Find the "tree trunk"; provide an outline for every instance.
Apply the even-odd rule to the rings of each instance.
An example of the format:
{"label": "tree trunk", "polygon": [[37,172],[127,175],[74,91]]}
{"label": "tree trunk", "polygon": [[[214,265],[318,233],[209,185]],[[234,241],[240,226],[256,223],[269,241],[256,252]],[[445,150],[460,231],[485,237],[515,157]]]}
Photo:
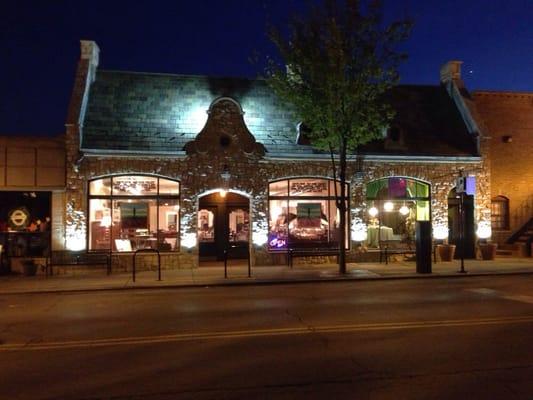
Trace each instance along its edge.
{"label": "tree trunk", "polygon": [[339,158],[340,156],[339,165],[339,178],[341,187],[340,198],[337,198],[337,205],[340,214],[339,239],[339,274],[346,274],[346,228],[347,224],[346,217],[346,213],[347,209],[346,204],[346,168],[347,164],[346,157],[346,148],[347,144],[344,138],[341,142]]}
{"label": "tree trunk", "polygon": [[339,274],[346,274],[346,230],[347,222],[346,217],[347,205],[345,200],[347,196],[346,189],[346,169],[347,163],[346,159],[347,151],[347,141],[341,138],[339,149],[339,180],[341,188],[340,194],[338,193],[336,181],[337,183],[336,167],[333,147],[330,143],[330,152],[332,165],[335,193],[335,199],[336,205],[339,210],[340,217],[339,224],[339,236],[338,240],[339,250],[338,258],[339,264]]}

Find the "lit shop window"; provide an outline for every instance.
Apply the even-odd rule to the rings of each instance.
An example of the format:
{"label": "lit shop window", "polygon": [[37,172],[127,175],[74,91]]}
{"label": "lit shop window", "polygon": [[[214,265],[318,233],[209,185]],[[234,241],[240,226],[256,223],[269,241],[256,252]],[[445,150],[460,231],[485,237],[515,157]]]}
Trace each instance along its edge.
{"label": "lit shop window", "polygon": [[430,207],[430,184],[412,178],[395,176],[381,179],[368,183],[366,187],[366,197],[369,217],[367,245],[371,247],[379,247],[382,241],[397,241],[410,242],[414,240],[416,221],[429,221],[431,216]]}
{"label": "lit shop window", "polygon": [[[282,250],[290,248],[321,247],[339,247],[339,236],[340,215],[335,203],[335,185],[333,180],[316,178],[298,178],[273,182],[269,184],[269,232],[268,245],[270,250]],[[337,182],[337,191],[340,196],[340,183]],[[346,196],[350,193],[346,184]]]}
{"label": "lit shop window", "polygon": [[89,181],[89,249],[97,251],[134,251],[138,249],[157,249],[161,251],[177,251],[179,247],[179,182],[153,176],[135,175],[108,177]]}

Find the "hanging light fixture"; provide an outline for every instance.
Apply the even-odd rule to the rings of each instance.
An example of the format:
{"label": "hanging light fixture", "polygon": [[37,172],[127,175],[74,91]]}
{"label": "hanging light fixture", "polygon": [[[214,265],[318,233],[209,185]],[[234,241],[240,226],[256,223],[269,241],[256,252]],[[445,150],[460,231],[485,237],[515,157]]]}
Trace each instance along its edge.
{"label": "hanging light fixture", "polygon": [[384,211],[389,212],[393,211],[394,207],[393,203],[390,201],[388,201],[384,203]]}
{"label": "hanging light fixture", "polygon": [[373,206],[374,207],[371,207],[368,211],[368,212],[371,217],[375,217],[377,216],[379,212],[377,208]]}

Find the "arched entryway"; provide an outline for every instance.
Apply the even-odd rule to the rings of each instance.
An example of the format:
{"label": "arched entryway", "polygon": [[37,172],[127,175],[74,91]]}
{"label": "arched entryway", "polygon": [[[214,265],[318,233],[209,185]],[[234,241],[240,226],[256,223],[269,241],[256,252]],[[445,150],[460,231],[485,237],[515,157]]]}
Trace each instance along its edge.
{"label": "arched entryway", "polygon": [[249,198],[234,192],[216,192],[199,197],[198,217],[198,227],[199,261],[224,261],[224,249],[230,249],[230,258],[247,258],[250,235]]}
{"label": "arched entryway", "polygon": [[[454,188],[449,192],[448,199],[448,217],[449,239],[449,243],[456,245],[455,258],[461,258],[462,250],[460,239],[460,233],[461,229],[460,222],[460,197]],[[464,258],[475,258],[475,242],[476,240],[474,222],[474,212],[475,208],[474,203],[474,196],[464,194],[463,204],[464,210]]]}

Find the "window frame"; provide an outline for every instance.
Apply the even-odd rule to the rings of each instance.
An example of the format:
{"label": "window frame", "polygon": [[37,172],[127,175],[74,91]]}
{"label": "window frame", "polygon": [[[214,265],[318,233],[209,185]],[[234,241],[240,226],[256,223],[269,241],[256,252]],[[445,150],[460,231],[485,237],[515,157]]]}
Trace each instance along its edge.
{"label": "window frame", "polygon": [[[492,230],[497,231],[506,231],[510,230],[510,217],[509,198],[499,195],[491,199],[491,226]],[[496,213],[494,212],[497,207],[503,213]],[[495,221],[495,217],[497,217],[497,221]]]}
{"label": "window frame", "polygon": [[[330,183],[335,182],[341,184],[340,180],[321,176],[295,176],[272,180],[268,182],[267,210],[268,222],[268,232],[267,251],[273,253],[286,252],[290,249],[307,248],[304,246],[291,246],[289,230],[289,226],[287,226],[287,242],[285,246],[278,249],[271,247],[270,243],[271,223],[271,201],[276,200],[285,202],[289,209],[291,201],[301,200],[306,201],[325,201],[327,209],[325,210],[329,218],[331,212],[330,207],[332,201],[336,209],[334,186]],[[291,188],[290,181],[297,181],[303,179],[320,180],[326,182],[328,195],[291,195]],[[351,243],[349,234],[350,230],[350,184],[346,181],[346,196],[344,199],[346,202],[346,250],[350,249]],[[286,190],[284,195],[270,195],[270,184],[286,182]],[[334,242],[329,241],[314,247],[323,248],[338,248],[340,243],[333,247],[327,245]],[[328,219],[328,235],[330,238],[333,224]],[[287,220],[287,225],[290,223]]]}
{"label": "window frame", "polygon": [[[161,205],[164,200],[170,200],[174,202],[178,205],[178,210],[176,210],[177,219],[176,230],[176,244],[175,249],[167,252],[180,253],[181,213],[181,182],[177,179],[166,176],[140,173],[132,172],[134,173],[124,174],[108,175],[95,177],[87,181],[87,225],[86,246],[87,252],[98,253],[96,252],[125,253],[117,250],[113,250],[113,240],[116,239],[113,235],[113,229],[110,229],[109,245],[107,249],[91,249],[91,242],[90,227],[92,222],[91,217],[91,200],[107,200],[110,204],[111,224],[113,224],[113,214],[115,201],[136,200],[154,200],[157,208],[156,215],[156,227],[157,249],[159,249],[162,242],[159,228],[160,210]],[[113,185],[114,179],[122,177],[132,177],[130,176],[139,177],[155,178],[157,189],[155,194],[143,194],[139,195],[129,194],[114,194]],[[96,181],[110,179],[110,194],[91,194],[91,183]],[[177,183],[178,194],[164,193],[160,193],[160,179]]]}
{"label": "window frame", "polygon": [[[432,197],[431,195],[432,187],[431,183],[417,178],[401,175],[394,175],[375,179],[366,183],[365,188],[365,199],[367,203],[367,209],[375,205],[380,205],[386,201],[399,202],[413,201],[418,208],[418,202],[427,202],[428,219],[419,219],[419,213],[417,208],[416,213],[416,221],[432,221]],[[386,188],[389,190],[390,179],[402,179],[406,180],[406,195],[398,197],[380,196],[380,191]],[[419,195],[418,191],[419,187],[417,185],[415,195],[407,196],[409,180],[415,184],[419,184],[427,190],[427,195]],[[368,189],[369,185],[374,185],[380,183],[374,196],[368,195]],[[386,182],[386,185],[381,184]]]}

